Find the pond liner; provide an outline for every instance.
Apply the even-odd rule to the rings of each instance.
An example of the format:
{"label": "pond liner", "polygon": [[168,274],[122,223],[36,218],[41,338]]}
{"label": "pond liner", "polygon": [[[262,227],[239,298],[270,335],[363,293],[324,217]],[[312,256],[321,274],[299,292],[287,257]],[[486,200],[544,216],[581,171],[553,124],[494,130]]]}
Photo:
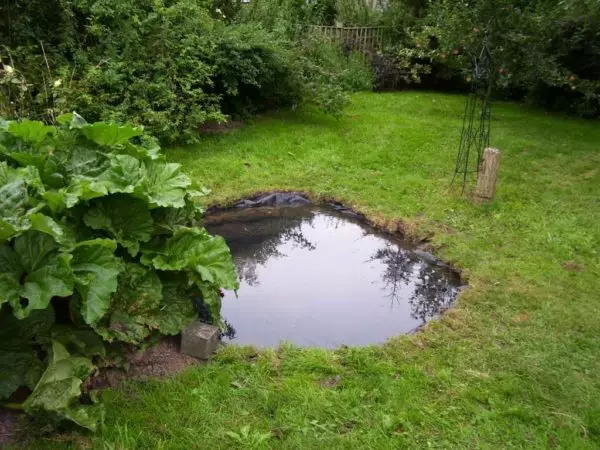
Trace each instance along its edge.
{"label": "pond liner", "polygon": [[[232,203],[221,205],[212,205],[205,211],[205,216],[210,216],[219,212],[238,209],[268,207],[303,207],[311,205],[323,205],[331,208],[337,212],[363,222],[372,227],[382,232],[392,235],[405,237],[401,231],[393,232],[383,229],[367,218],[364,214],[357,212],[351,208],[336,200],[328,199],[321,201],[312,201],[306,194],[296,191],[284,192],[286,191],[274,191],[276,192],[259,193],[255,195],[240,199]],[[416,248],[413,252],[426,262],[440,267],[449,268],[460,274],[459,270],[442,261],[429,252]],[[415,246],[419,243],[415,241]]]}
{"label": "pond liner", "polygon": [[337,201],[333,200],[329,200],[318,202],[314,202],[303,193],[293,191],[291,192],[277,192],[263,193],[238,200],[232,204],[226,205],[213,205],[207,209],[206,214],[207,215],[226,210],[245,208],[270,207],[298,207],[323,204],[330,207],[338,212],[361,220],[368,221],[365,215],[357,212]]}

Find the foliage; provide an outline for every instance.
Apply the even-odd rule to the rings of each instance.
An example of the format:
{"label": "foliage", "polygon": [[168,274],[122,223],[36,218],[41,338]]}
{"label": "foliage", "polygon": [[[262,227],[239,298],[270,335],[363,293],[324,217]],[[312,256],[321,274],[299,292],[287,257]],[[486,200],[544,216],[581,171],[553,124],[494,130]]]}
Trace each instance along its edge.
{"label": "foliage", "polygon": [[297,38],[302,35],[307,27],[313,25],[320,25],[331,26],[335,25],[350,26],[367,26],[379,24],[382,16],[381,7],[373,8],[362,0],[319,0],[308,2],[296,0],[254,0],[246,7],[241,9],[237,20],[244,22],[259,23],[268,29],[284,31],[289,38]]}
{"label": "foliage", "polygon": [[374,26],[379,25],[382,17],[381,6],[374,8],[372,4],[364,0],[337,0],[335,5],[336,13],[336,23],[340,25],[348,27],[355,26]]}
{"label": "foliage", "polygon": [[347,51],[336,44],[332,43],[318,33],[313,33],[305,36],[299,45],[301,46],[301,53],[307,58],[312,61],[316,68],[325,68],[323,72],[325,76],[323,82],[330,80],[332,84],[341,87],[344,92],[368,91],[372,88],[373,82],[373,73],[367,57],[359,52],[355,51]]}
{"label": "foliage", "polygon": [[199,125],[208,121],[223,121],[228,116],[244,116],[271,108],[302,103],[316,103],[335,113],[345,104],[343,93],[322,74],[332,72],[332,68],[322,66],[302,53],[303,47],[291,41],[283,30],[256,24],[226,24],[235,17],[237,9],[225,2],[214,2],[210,5],[193,0],[161,1],[148,0],[123,2],[119,0],[52,0],[54,23],[39,14],[49,6],[34,8],[41,0],[26,3],[19,1],[0,7],[0,13],[11,14],[10,33],[2,35],[9,44],[0,54],[0,89],[1,111],[8,117],[39,117],[50,123],[68,108],[74,108],[90,120],[128,121],[145,127],[163,142],[196,142]]}
{"label": "foliage", "polygon": [[94,369],[92,358],[104,356],[102,341],[139,344],[152,334],[177,334],[197,316],[191,299],[200,297],[210,309],[213,320],[219,322],[220,288],[237,289],[237,278],[228,248],[222,238],[210,236],[198,223],[202,210],[193,200],[198,193],[189,189],[191,182],[177,164],[166,162],[155,142],[138,127],[101,122],[90,124],[74,113],[57,118],[60,124],[56,127],[33,121],[2,122],[0,129],[0,362],[0,400],[10,398],[17,388],[24,386],[33,391],[23,406],[26,411],[49,413],[54,420],[66,419],[93,430],[102,418],[102,406],[79,404],[82,383]]}
{"label": "foliage", "polygon": [[[429,66],[439,79],[452,80],[458,75],[464,80],[462,85],[468,85],[472,60],[480,51],[484,35],[488,36],[495,61],[497,93],[518,98],[525,97],[542,106],[575,112],[584,116],[594,116],[600,113],[600,57],[600,3],[594,0],[566,0],[559,2],[534,1],[525,3],[517,0],[479,0],[467,3],[450,0],[440,0],[430,3],[424,18],[413,23],[409,32],[395,37],[395,49],[389,52],[403,63]],[[454,84],[445,83],[446,88]]]}
{"label": "foliage", "polygon": [[333,19],[323,12],[329,9],[324,0],[312,3],[306,2],[302,0],[255,0],[244,6],[241,10],[237,20],[242,23],[251,23],[258,24],[266,30],[277,32],[289,40],[294,40],[299,38],[304,35],[306,26],[312,24],[327,24]]}

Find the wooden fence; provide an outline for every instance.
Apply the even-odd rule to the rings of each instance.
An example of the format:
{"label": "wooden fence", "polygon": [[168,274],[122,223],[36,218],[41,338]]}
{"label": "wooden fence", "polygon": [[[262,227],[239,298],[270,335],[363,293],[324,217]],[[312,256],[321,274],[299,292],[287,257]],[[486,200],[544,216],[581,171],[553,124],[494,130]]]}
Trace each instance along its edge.
{"label": "wooden fence", "polygon": [[348,27],[326,26],[312,25],[311,29],[322,34],[326,38],[342,46],[345,51],[358,51],[362,53],[366,53],[374,51],[382,47],[384,40],[384,27]]}

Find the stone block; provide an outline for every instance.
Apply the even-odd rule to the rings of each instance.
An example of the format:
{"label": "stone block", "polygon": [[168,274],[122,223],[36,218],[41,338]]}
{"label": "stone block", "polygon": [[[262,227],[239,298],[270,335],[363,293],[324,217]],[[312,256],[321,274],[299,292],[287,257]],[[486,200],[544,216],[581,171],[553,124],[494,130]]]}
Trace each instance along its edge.
{"label": "stone block", "polygon": [[201,322],[198,320],[191,324],[182,332],[181,343],[181,353],[201,359],[209,359],[212,354],[216,351],[219,341],[219,331],[218,327]]}

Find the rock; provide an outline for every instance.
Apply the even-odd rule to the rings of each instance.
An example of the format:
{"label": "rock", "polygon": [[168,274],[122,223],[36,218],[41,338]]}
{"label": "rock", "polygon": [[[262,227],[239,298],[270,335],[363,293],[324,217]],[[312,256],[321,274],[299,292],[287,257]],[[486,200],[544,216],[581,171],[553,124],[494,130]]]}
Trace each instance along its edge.
{"label": "rock", "polygon": [[341,382],[341,376],[339,375],[334,376],[336,377],[331,377],[321,381],[320,385],[324,388],[336,388]]}
{"label": "rock", "polygon": [[182,332],[181,343],[181,353],[201,359],[209,359],[212,354],[216,351],[219,341],[219,329],[215,326],[204,323],[199,321],[195,321]]}
{"label": "rock", "polygon": [[433,264],[437,264],[438,262],[437,258],[432,254],[429,252],[421,250],[415,250],[414,253],[416,254],[422,259],[429,263]]}

